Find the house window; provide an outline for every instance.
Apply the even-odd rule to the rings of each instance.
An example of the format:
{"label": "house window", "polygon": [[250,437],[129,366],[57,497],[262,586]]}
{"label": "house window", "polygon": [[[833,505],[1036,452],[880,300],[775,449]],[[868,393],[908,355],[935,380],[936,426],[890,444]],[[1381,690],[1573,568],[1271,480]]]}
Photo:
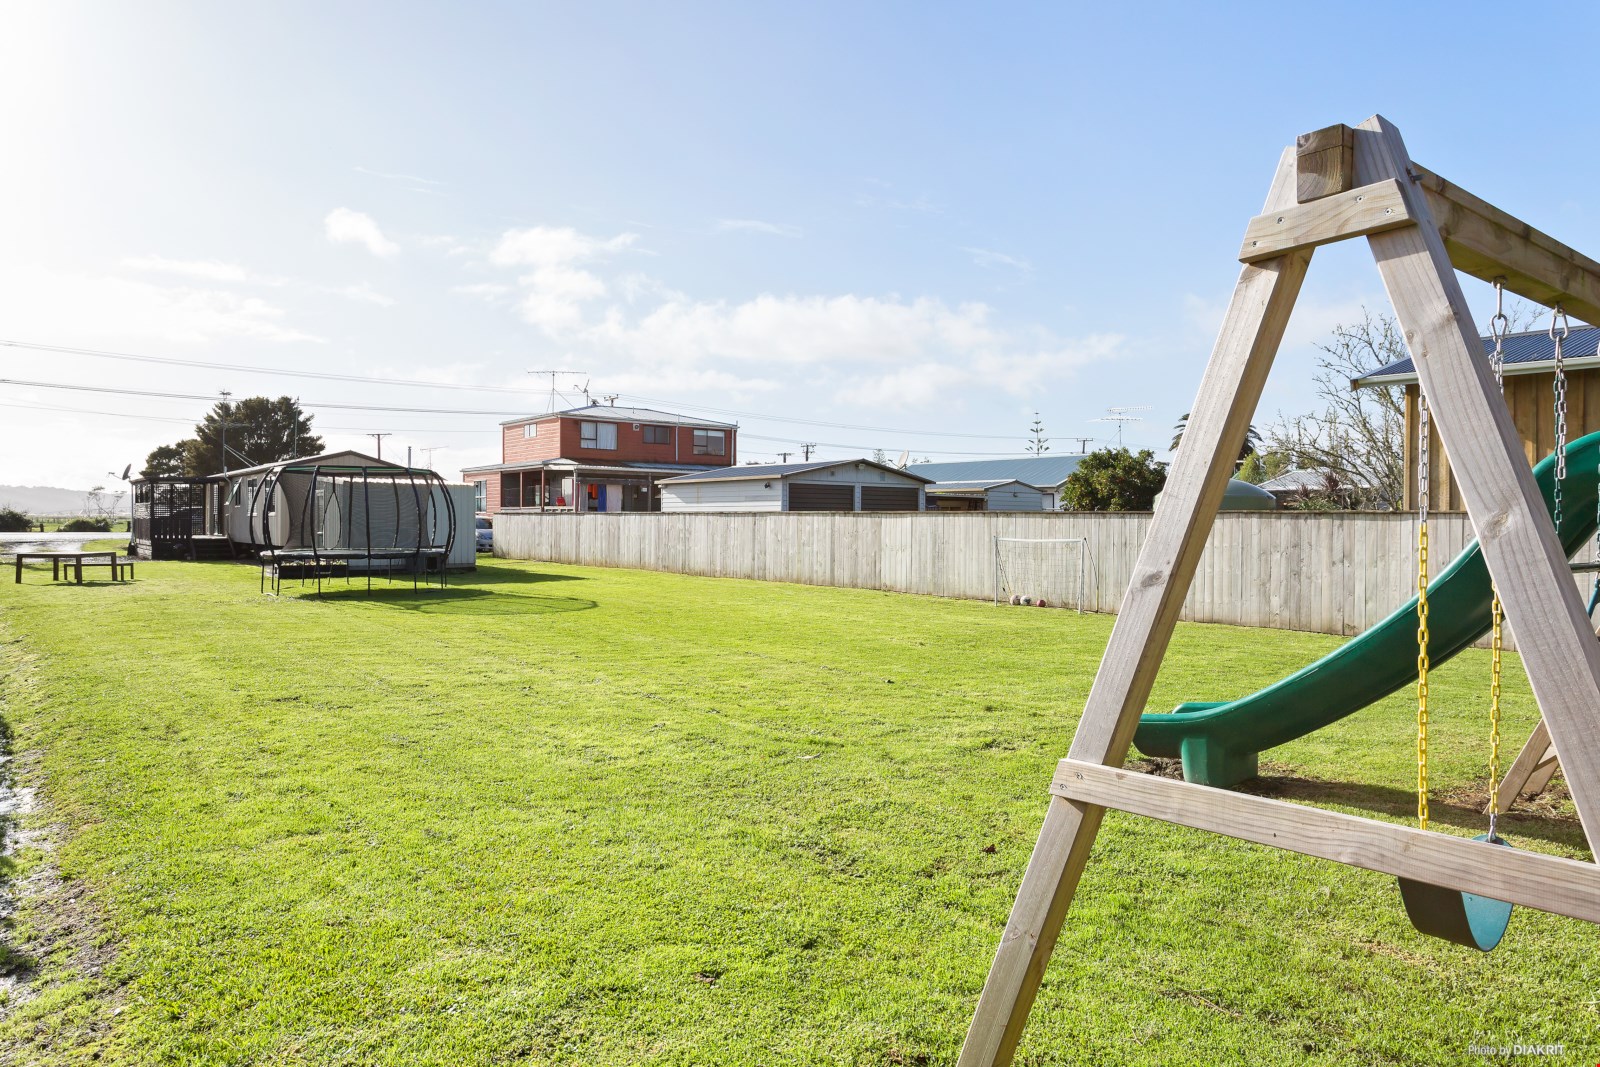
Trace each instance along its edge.
{"label": "house window", "polygon": [[478,480],[473,482],[474,490],[474,508],[476,512],[483,512],[487,510],[486,489],[488,483],[484,480]]}
{"label": "house window", "polygon": [[580,447],[595,449],[612,450],[617,449],[617,427],[615,423],[585,422],[580,423]]}
{"label": "house window", "polygon": [[528,423],[523,426],[523,435],[526,440],[537,437],[537,423]]}
{"label": "house window", "polygon": [[696,429],[694,433],[693,452],[698,455],[712,455],[721,456],[726,454],[725,432],[721,430],[702,430]]}
{"label": "house window", "polygon": [[669,444],[671,440],[671,431],[669,426],[645,425],[643,429],[643,440],[645,444]]}

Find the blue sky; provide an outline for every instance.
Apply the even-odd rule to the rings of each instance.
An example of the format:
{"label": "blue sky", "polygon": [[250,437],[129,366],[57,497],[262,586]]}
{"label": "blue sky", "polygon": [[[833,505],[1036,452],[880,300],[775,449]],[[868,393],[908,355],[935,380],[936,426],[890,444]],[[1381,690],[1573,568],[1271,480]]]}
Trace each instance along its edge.
{"label": "blue sky", "polygon": [[[1426,4],[1391,6],[806,4],[33,3],[0,4],[0,339],[213,362],[490,387],[501,392],[371,385],[175,367],[0,346],[0,378],[191,393],[297,394],[309,402],[539,412],[547,403],[529,369],[574,369],[560,383],[691,413],[739,411],[742,458],[768,459],[812,440],[826,457],[880,449],[942,458],[1019,452],[1036,409],[1057,452],[1116,435],[1105,408],[1148,404],[1124,440],[1163,453],[1175,418],[1188,409],[1238,267],[1234,256],[1283,146],[1303,131],[1380,112],[1400,125],[1417,160],[1583,251],[1600,255],[1600,167],[1591,117],[1600,82],[1581,46],[1600,26],[1593,8]],[[204,402],[0,385],[0,482],[82,487],[186,432]],[[1313,342],[1384,298],[1363,244],[1320,251],[1256,421],[1312,409]],[[365,430],[393,432],[384,449],[428,448],[442,471],[497,460],[496,414],[438,414],[314,409],[330,445],[371,448]],[[1465,281],[1480,310],[1485,287]]]}

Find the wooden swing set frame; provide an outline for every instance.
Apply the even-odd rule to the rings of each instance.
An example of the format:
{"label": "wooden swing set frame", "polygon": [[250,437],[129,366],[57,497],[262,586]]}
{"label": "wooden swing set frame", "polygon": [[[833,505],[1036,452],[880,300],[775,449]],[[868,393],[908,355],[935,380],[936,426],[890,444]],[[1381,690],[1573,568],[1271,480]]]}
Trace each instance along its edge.
{"label": "wooden swing set frame", "polygon": [[[1600,649],[1512,420],[1486,359],[1455,271],[1468,273],[1591,323],[1600,323],[1600,265],[1412,162],[1397,128],[1378,115],[1355,127],[1337,125],[1304,135],[1283,153],[1262,214],[1249,222],[1239,259],[1244,263],[1159,506],[1149,529],[1069,752],[1052,777],[1048,811],[960,1054],[960,1067],[1010,1064],[1107,807],[1442,887],[1600,923],[1600,865],[1510,849],[1487,843],[1122,769],[1245,434],[1316,246],[1364,235],[1373,253],[1517,642],[1544,721],[1526,749],[1557,750],[1592,854],[1600,837]],[[1555,751],[1536,763],[1535,772],[1553,771]]]}

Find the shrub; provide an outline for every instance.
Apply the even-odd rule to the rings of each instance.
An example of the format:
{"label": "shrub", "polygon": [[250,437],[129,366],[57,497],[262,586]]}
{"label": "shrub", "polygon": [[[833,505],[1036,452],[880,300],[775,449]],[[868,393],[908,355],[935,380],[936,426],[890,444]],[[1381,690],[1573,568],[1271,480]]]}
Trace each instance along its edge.
{"label": "shrub", "polygon": [[103,519],[75,518],[61,525],[60,530],[64,532],[110,532],[111,524],[109,520]]}
{"label": "shrub", "polygon": [[24,513],[11,507],[0,508],[0,532],[26,532],[34,528],[36,524]]}
{"label": "shrub", "polygon": [[1142,450],[1135,455],[1125,448],[1100,450],[1085,456],[1063,485],[1063,505],[1065,510],[1090,511],[1150,511],[1155,498],[1165,484],[1166,465],[1155,461],[1152,451]]}

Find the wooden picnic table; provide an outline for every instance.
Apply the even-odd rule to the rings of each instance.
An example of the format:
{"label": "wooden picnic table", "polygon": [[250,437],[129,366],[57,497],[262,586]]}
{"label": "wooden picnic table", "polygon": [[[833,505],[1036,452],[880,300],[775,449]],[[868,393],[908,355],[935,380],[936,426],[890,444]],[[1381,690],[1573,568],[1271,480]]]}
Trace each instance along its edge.
{"label": "wooden picnic table", "polygon": [[18,552],[15,557],[15,583],[21,584],[23,564],[25,560],[51,561],[52,565],[52,580],[60,580],[63,563],[71,563],[76,583],[82,585],[84,560],[89,559],[104,559],[111,568],[114,581],[118,578],[119,570],[116,550],[110,551],[54,551]]}

